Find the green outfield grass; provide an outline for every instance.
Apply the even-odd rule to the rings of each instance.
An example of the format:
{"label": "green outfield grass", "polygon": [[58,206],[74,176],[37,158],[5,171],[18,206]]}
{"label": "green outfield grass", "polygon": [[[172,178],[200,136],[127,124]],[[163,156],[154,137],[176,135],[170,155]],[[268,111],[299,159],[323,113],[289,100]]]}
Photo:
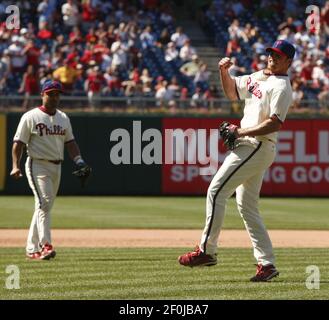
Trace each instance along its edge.
{"label": "green outfield grass", "polygon": [[[182,267],[177,262],[177,256],[186,250],[182,249],[82,249],[59,249],[57,257],[49,261],[27,261],[24,257],[24,249],[0,248],[0,280],[3,284],[0,288],[0,299],[156,299],[329,299],[329,260],[327,249],[276,249],[277,267],[281,274],[270,283],[252,283],[248,281],[255,271],[254,262],[251,249],[220,249],[219,254],[219,264],[213,267],[195,268]],[[7,275],[5,271],[7,265],[18,265],[20,272],[20,289],[7,290],[4,286]],[[317,265],[320,270],[320,289],[311,290],[307,289],[305,282],[308,276],[305,268],[310,265]]]}
{"label": "green outfield grass", "polygon": [[[205,197],[94,197],[82,196],[80,197],[57,197],[53,210],[52,221],[53,228],[137,228],[198,229],[203,228],[205,219]],[[329,229],[329,199],[323,198],[262,198],[260,202],[260,210],[268,229]],[[0,196],[0,228],[28,228],[31,220],[34,203],[33,197],[27,196]],[[224,229],[244,229],[243,223],[237,211],[234,198],[228,200],[227,212],[224,223]]]}

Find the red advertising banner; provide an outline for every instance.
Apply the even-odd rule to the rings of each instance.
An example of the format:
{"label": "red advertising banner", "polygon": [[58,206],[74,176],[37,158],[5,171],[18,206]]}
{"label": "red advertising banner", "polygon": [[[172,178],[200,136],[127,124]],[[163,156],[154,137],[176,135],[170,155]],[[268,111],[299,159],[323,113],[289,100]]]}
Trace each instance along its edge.
{"label": "red advertising banner", "polygon": [[[281,196],[329,196],[329,120],[317,120],[286,120],[279,134],[277,146],[277,155],[275,161],[265,174],[261,194],[270,196],[274,195]],[[164,163],[162,167],[162,193],[167,194],[205,195],[212,177],[225,158],[226,152],[218,133],[218,125],[224,120],[219,118],[215,119],[180,118],[163,118],[163,156]],[[239,120],[225,120],[237,124]]]}

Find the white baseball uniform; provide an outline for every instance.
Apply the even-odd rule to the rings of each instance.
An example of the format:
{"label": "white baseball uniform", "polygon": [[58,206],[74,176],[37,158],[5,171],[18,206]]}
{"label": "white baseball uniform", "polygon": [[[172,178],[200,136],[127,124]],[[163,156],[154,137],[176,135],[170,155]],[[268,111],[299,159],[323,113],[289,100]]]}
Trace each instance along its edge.
{"label": "white baseball uniform", "polygon": [[[201,240],[200,249],[207,254],[216,254],[218,240],[224,217],[227,199],[235,192],[238,209],[250,237],[254,250],[254,255],[258,263],[264,265],[274,264],[274,256],[271,241],[258,211],[258,200],[264,174],[266,170],[275,159],[276,151],[277,132],[263,136],[245,137],[236,140],[236,147],[225,159],[222,165],[212,180],[207,192],[206,223]],[[266,75],[262,70],[255,73],[235,78],[236,88],[239,99],[245,99],[244,115],[241,121],[241,128],[253,127],[274,116],[282,122],[285,120],[289,107],[292,102],[292,91],[288,75]]]}
{"label": "white baseball uniform", "polygon": [[35,209],[31,224],[27,241],[26,252],[31,253],[38,252],[45,243],[51,244],[51,238],[50,225],[51,227],[50,213],[59,187],[61,171],[61,163],[64,158],[64,144],[74,140],[72,129],[68,116],[63,112],[57,109],[55,114],[49,114],[45,108],[41,106],[25,113],[21,118],[13,141],[19,141],[25,144],[27,148],[27,160],[25,166],[26,173],[29,184],[34,194],[35,200]]}

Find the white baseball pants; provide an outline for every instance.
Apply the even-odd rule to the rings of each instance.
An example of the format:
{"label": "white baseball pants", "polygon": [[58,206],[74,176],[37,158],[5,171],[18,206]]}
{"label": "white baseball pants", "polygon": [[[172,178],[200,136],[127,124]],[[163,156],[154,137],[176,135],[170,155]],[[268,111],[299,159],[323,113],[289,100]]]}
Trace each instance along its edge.
{"label": "white baseball pants", "polygon": [[206,214],[206,224],[202,236],[200,246],[201,250],[208,254],[214,254],[217,250],[217,244],[224,217],[227,200],[236,190],[236,196],[237,206],[251,240],[257,262],[263,265],[274,264],[274,255],[271,241],[259,213],[258,206],[259,195],[265,170],[271,165],[275,158],[276,151],[275,144],[267,140],[265,141],[259,141],[257,145],[240,145],[229,154],[225,159],[222,165],[214,177],[208,189],[207,195]]}
{"label": "white baseball pants", "polygon": [[33,160],[29,156],[25,164],[25,169],[29,184],[34,194],[35,202],[35,209],[31,223],[28,236],[26,250],[27,253],[32,253],[40,251],[40,248],[46,243],[51,244],[51,217],[50,213],[59,187],[61,172],[61,166],[44,160]]}

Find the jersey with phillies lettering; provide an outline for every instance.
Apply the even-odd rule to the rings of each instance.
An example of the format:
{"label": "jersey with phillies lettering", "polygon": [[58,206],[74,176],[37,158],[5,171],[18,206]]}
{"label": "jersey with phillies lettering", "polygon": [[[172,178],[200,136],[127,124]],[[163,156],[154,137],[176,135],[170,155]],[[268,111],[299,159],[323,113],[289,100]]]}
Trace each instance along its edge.
{"label": "jersey with phillies lettering", "polygon": [[[240,124],[242,129],[243,128],[253,127],[274,116],[278,118],[281,123],[283,123],[286,117],[289,108],[292,102],[292,90],[289,77],[286,75],[266,75],[263,69],[250,75],[246,75],[235,78],[236,87],[239,99],[245,100],[244,115]],[[276,142],[278,133],[274,132],[267,135],[263,136]]]}
{"label": "jersey with phillies lettering", "polygon": [[27,153],[32,159],[57,160],[64,160],[64,144],[74,140],[74,138],[70,121],[67,115],[63,112],[57,109],[54,115],[48,114],[43,106],[38,108],[35,108],[25,113],[21,119],[14,137],[14,141],[20,141],[27,145]]}

